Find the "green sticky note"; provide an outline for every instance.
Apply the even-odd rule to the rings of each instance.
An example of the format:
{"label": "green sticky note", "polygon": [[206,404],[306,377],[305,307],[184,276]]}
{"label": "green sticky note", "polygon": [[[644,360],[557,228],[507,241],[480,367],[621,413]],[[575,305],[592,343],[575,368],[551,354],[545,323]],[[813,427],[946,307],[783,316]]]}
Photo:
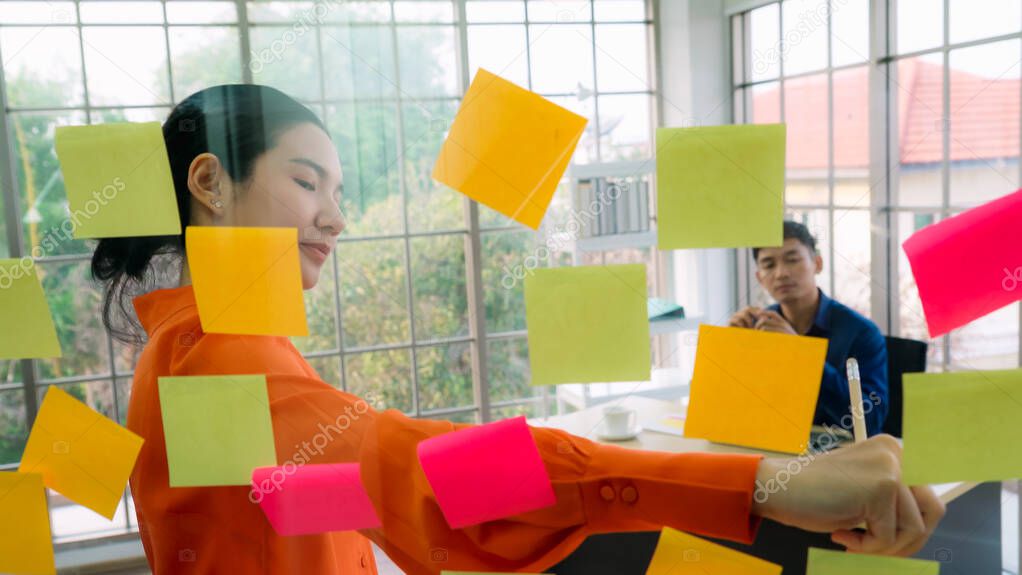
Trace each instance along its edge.
{"label": "green sticky note", "polygon": [[54,325],[34,263],[29,257],[20,259],[0,259],[0,325],[5,326],[0,331],[0,359],[49,358],[62,356]]}
{"label": "green sticky note", "polygon": [[651,363],[645,266],[641,264],[575,267],[535,270],[533,275],[526,277],[524,285],[530,361],[533,385],[627,381],[644,381],[650,378]]}
{"label": "green sticky note", "polygon": [[170,487],[250,485],[253,468],[277,465],[276,454],[265,375],[229,375],[225,376],[202,376],[160,377],[158,383],[169,470]]}
{"label": "green sticky note", "polygon": [[809,548],[806,575],[860,575],[866,573],[873,575],[938,575],[940,567],[939,563],[935,561],[894,557],[868,555],[813,548]]}
{"label": "green sticky note", "polygon": [[658,128],[656,134],[657,194],[658,202],[658,249],[764,247],[783,245],[785,162],[785,126],[781,124],[766,125],[736,125],[684,128]]}
{"label": "green sticky note", "polygon": [[1018,439],[1019,424],[1022,420],[1022,369],[941,373],[913,373],[904,375],[903,447],[902,462],[904,483],[916,485],[966,481],[996,481],[1022,477],[1022,443]]}
{"label": "green sticky note", "polygon": [[173,182],[161,126],[158,122],[120,123],[57,127],[55,135],[55,146],[66,188],[74,237],[78,239],[139,236],[180,235],[181,228]]}

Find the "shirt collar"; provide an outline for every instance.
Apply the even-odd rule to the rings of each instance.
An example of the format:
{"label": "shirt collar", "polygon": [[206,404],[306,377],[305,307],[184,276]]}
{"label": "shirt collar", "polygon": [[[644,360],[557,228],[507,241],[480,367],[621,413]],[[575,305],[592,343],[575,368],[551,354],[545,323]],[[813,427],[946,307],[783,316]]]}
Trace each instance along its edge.
{"label": "shirt collar", "polygon": [[[813,326],[824,331],[829,331],[831,323],[831,309],[833,300],[826,295],[820,288],[817,288],[819,296],[818,308],[813,321]],[[769,306],[768,309],[775,311],[783,317],[783,313],[780,304],[776,303]]]}
{"label": "shirt collar", "polygon": [[148,335],[152,337],[153,333],[165,322],[182,310],[196,306],[192,285],[181,286],[181,287],[157,290],[134,298],[133,304],[140,322]]}

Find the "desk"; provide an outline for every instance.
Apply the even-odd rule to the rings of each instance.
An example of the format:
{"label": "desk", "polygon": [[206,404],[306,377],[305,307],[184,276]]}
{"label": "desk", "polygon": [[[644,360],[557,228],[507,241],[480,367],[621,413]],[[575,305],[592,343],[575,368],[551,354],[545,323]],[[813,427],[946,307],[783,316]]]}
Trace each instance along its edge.
{"label": "desk", "polygon": [[[933,487],[948,507],[948,513],[926,547],[915,557],[942,560],[942,574],[1001,575],[1000,514],[1000,483],[953,483]],[[545,571],[559,575],[643,575],[656,544],[658,532],[597,535],[590,537],[568,559]],[[841,548],[830,542],[829,534],[812,533],[764,520],[756,541],[752,546],[723,541],[717,542],[783,565],[785,575],[804,573],[807,547]],[[695,452],[714,453],[756,453],[768,456],[792,457],[788,454],[774,453],[643,430],[634,440],[613,443],[623,447],[675,453]],[[602,418],[602,406],[596,406],[570,414],[530,420],[530,425],[557,428],[597,442],[596,433]],[[638,421],[642,426],[661,421],[668,415],[680,412],[680,403],[630,396],[614,402],[638,410]]]}

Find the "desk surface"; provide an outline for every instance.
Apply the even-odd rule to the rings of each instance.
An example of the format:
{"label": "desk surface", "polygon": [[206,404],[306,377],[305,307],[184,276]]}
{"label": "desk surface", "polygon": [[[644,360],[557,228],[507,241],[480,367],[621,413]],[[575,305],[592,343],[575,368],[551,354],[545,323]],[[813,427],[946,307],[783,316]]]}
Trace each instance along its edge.
{"label": "desk surface", "polygon": [[[645,430],[632,440],[617,442],[602,441],[596,436],[602,419],[602,409],[607,405],[613,404],[636,409],[639,425],[645,427],[650,424],[659,423],[669,415],[679,413],[682,407],[679,403],[647,398],[638,396],[629,396],[622,399],[569,414],[529,420],[529,424],[534,426],[558,428],[578,436],[602,443],[609,443],[629,448],[676,453],[696,452],[761,454],[770,457],[791,457],[791,455],[711,442],[707,440],[688,438]],[[938,484],[932,487],[946,504],[975,487],[976,483],[963,483]]]}

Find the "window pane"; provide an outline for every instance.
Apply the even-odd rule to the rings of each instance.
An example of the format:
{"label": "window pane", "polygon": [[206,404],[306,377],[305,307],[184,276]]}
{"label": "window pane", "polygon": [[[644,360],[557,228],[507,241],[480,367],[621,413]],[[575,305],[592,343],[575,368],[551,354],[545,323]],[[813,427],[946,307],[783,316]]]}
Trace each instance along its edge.
{"label": "window pane", "polygon": [[599,97],[599,108],[600,118],[599,127],[601,134],[601,160],[605,162],[644,159],[652,157],[651,140],[651,129],[652,121],[650,111],[651,97],[647,95],[615,95]]}
{"label": "window pane", "polygon": [[44,379],[71,376],[110,373],[106,331],[101,320],[102,296],[100,288],[91,278],[88,261],[62,263],[38,264],[37,268],[62,350],[62,357],[36,360],[40,376]]}
{"label": "window pane", "polygon": [[495,408],[491,409],[491,421],[497,421],[522,416],[529,418],[541,417],[543,414],[541,406],[538,402],[529,402],[531,403]]}
{"label": "window pane", "polygon": [[1020,40],[1011,40],[951,51],[950,55],[951,77],[950,97],[951,161],[951,206],[970,206],[980,204],[1013,191],[1019,188],[1019,127],[1018,114],[1020,95]]}
{"label": "window pane", "polygon": [[864,66],[833,73],[832,79],[833,85],[833,124],[834,168],[836,177],[841,178],[847,175],[860,176],[869,166],[869,121],[868,68]]}
{"label": "window pane", "polygon": [[307,361],[323,381],[338,389],[341,389],[340,364],[339,356],[325,356],[323,357],[307,358]]}
{"label": "window pane", "polygon": [[[595,118],[595,108],[596,100],[591,93],[577,96],[551,97],[546,98],[556,104],[586,118],[587,123],[571,159],[571,164],[584,164],[596,161],[597,152],[596,145],[598,133]],[[612,109],[608,112],[616,114]],[[609,104],[613,107],[614,101]],[[606,113],[602,109],[600,113]]]}
{"label": "window pane", "polygon": [[756,81],[775,78],[779,77],[780,69],[781,50],[779,32],[779,24],[780,13],[778,3],[773,3],[751,11],[748,16],[751,62],[750,72],[752,81]]}
{"label": "window pane", "polygon": [[815,277],[817,284],[826,294],[833,294],[829,271],[831,266],[835,266],[837,262],[831,261],[830,241],[831,235],[829,225],[829,214],[827,209],[815,209],[811,210],[790,210],[786,215],[786,219],[794,220],[805,225],[816,239],[817,252],[823,257],[823,271]]}
{"label": "window pane", "polygon": [[827,26],[827,0],[787,0],[782,3],[783,11],[783,38],[784,74],[787,76],[821,69],[827,66],[828,35]]}
{"label": "window pane", "polygon": [[118,423],[124,427],[126,424],[127,409],[130,402],[132,385],[132,378],[128,377],[119,377],[116,381],[116,389],[118,405]]}
{"label": "window pane", "polygon": [[392,31],[387,27],[367,26],[347,27],[323,27],[322,32],[323,64],[325,69],[330,71],[325,78],[326,97],[332,99],[369,98],[393,97],[396,93],[397,77],[394,58]]}
{"label": "window pane", "polygon": [[0,45],[4,58],[3,64],[9,106],[13,108],[22,107],[59,107],[80,105],[84,103],[79,41],[74,28],[52,26],[44,28],[24,27],[0,29]]}
{"label": "window pane", "polygon": [[546,0],[528,0],[528,17],[531,22],[579,22],[591,20],[591,9],[589,0],[558,0],[554,2]]}
{"label": "window pane", "polygon": [[[169,80],[167,72],[167,53],[163,27],[103,27],[92,26],[83,28],[83,39],[85,54],[85,66],[91,105],[137,105],[169,103]],[[126,51],[125,46],[132,47]]]}
{"label": "window pane", "polygon": [[1015,303],[969,323],[961,328],[951,332],[951,370],[984,370],[1017,368],[1019,364],[1019,304]]}
{"label": "window pane", "polygon": [[450,0],[442,1],[429,1],[417,0],[415,1],[399,1],[394,3],[394,17],[397,22],[453,22],[453,6]]}
{"label": "window pane", "polygon": [[414,26],[400,29],[398,36],[399,61],[402,97],[456,96],[460,93],[457,78],[458,67],[456,58],[454,26]]}
{"label": "window pane", "polygon": [[573,94],[585,90],[593,91],[593,61],[591,28],[587,25],[558,25],[556,26],[529,26],[530,51],[534,54],[543,54],[542,58],[531,58],[532,71],[533,91],[543,94]]}
{"label": "window pane", "polygon": [[169,31],[175,97],[179,101],[200,90],[211,86],[228,83],[240,83],[242,79],[239,36],[236,28],[195,27],[171,27]]}
{"label": "window pane", "polygon": [[520,22],[525,20],[524,0],[467,0],[466,5],[467,22]]}
{"label": "window pane", "polygon": [[771,83],[759,84],[751,88],[751,118],[748,119],[753,123],[760,124],[778,123],[781,121],[780,106],[780,86],[779,82],[769,82]]}
{"label": "window pane", "polygon": [[[898,250],[899,266],[898,302],[900,302],[899,317],[899,337],[928,341],[928,370],[940,370],[943,360],[943,338],[929,339],[927,326],[914,276],[904,250]],[[898,245],[902,245],[915,232],[938,221],[935,214],[902,212],[898,214]]]}
{"label": "window pane", "polygon": [[248,3],[247,14],[248,20],[253,23],[274,22],[282,22],[286,23],[303,21],[314,22],[316,18],[315,9],[317,5],[310,1],[302,1],[286,0],[284,1],[261,1]]}
{"label": "window pane", "polygon": [[307,101],[319,99],[319,66],[315,33],[296,32],[292,27],[273,26],[250,28],[251,46],[251,61],[250,66],[255,83],[268,85],[278,89],[293,97]]}
{"label": "window pane", "polygon": [[20,390],[12,390],[10,391],[0,391],[0,465],[16,463],[20,461],[28,436],[24,403],[24,392]]}
{"label": "window pane", "polygon": [[464,335],[468,333],[468,323],[464,239],[463,233],[440,236],[411,238],[411,270],[413,282],[415,325],[416,341]]}
{"label": "window pane", "polygon": [[418,373],[420,406],[421,410],[426,410],[470,406],[474,406],[474,398],[472,386],[472,372],[471,349],[467,343],[430,347],[416,350],[416,354]]}
{"label": "window pane", "polygon": [[404,231],[403,204],[399,183],[400,171],[398,163],[396,109],[390,105],[357,102],[328,107],[327,124],[339,153],[344,175],[344,189],[341,207],[347,223],[346,234],[350,236],[361,236],[400,233]]}
{"label": "window pane", "polygon": [[597,83],[599,92],[638,91],[649,91],[653,89],[649,82],[647,40],[647,26],[639,24],[620,24],[616,25],[596,25],[596,49]]}
{"label": "window pane", "polygon": [[935,8],[933,0],[895,0],[896,10],[896,35],[895,44],[897,53],[906,53],[918,51],[940,46],[943,42],[944,10]]}
{"label": "window pane", "polygon": [[825,204],[829,201],[828,180],[828,87],[826,73],[785,81],[785,119],[787,126],[786,143],[787,188],[785,201],[790,204]]}
{"label": "window pane", "polygon": [[748,120],[745,115],[745,95],[747,90],[743,89],[735,89],[733,95],[732,105],[733,121],[734,124],[741,124],[748,123]]}
{"label": "window pane", "polygon": [[104,24],[117,23],[142,24],[163,23],[162,8],[160,2],[144,1],[82,1],[80,5],[80,16],[83,24]]}
{"label": "window pane", "polygon": [[482,266],[487,333],[497,333],[525,329],[524,281],[539,268],[551,267],[556,256],[549,246],[538,242],[538,235],[530,230],[518,232],[499,232],[482,234]]}
{"label": "window pane", "polygon": [[60,24],[73,24],[75,20],[75,10],[73,2],[53,1],[44,2],[32,1],[9,1],[0,3],[0,23],[5,24],[15,23],[20,24],[43,24],[47,25]]}
{"label": "window pane", "polygon": [[470,76],[474,78],[479,67],[481,67],[524,88],[528,88],[528,59],[526,44],[526,29],[524,25],[490,25],[486,26],[468,26],[468,52]]}
{"label": "window pane", "polygon": [[346,356],[346,379],[349,392],[364,399],[373,398],[372,404],[380,409],[397,409],[407,413],[412,410],[412,382],[410,350],[403,349],[353,354]]}
{"label": "window pane", "polygon": [[629,21],[644,20],[646,17],[646,8],[644,0],[594,0],[593,3],[596,21]]}
{"label": "window pane", "polygon": [[410,341],[405,270],[404,245],[400,239],[383,241],[351,242],[339,243],[337,257],[340,268],[343,338],[344,349],[372,345],[402,343]]}
{"label": "window pane", "polygon": [[[329,9],[322,20],[326,22],[386,22],[390,20],[391,14],[390,5],[387,0],[350,1],[330,3]],[[323,4],[317,3],[317,7]]]}
{"label": "window pane", "polygon": [[238,21],[234,2],[228,1],[167,1],[166,6],[168,23],[189,24],[228,23]]}
{"label": "window pane", "polygon": [[1022,4],[1017,0],[985,0],[982,4],[982,9],[978,9],[977,3],[965,0],[949,0],[950,43],[957,43],[1018,32],[1022,23]]}
{"label": "window pane", "polygon": [[869,0],[831,0],[831,24],[832,28],[831,41],[832,66],[838,66],[867,61],[869,57]]}
{"label": "window pane", "polygon": [[408,213],[409,227],[412,232],[425,231],[461,229],[465,227],[463,196],[436,182],[431,176],[437,155],[457,110],[457,101],[429,102],[423,101],[417,105],[404,105],[403,112],[405,147],[404,154],[406,187],[409,195]]}
{"label": "window pane", "polygon": [[488,364],[488,379],[490,383],[490,402],[497,402],[505,401],[536,396],[540,394],[540,390],[530,385],[531,375],[529,362],[528,343],[526,338],[491,340],[487,342]]}
{"label": "window pane", "polygon": [[333,260],[329,265],[323,267],[320,273],[318,283],[313,289],[304,291],[305,308],[309,331],[309,336],[292,338],[293,343],[301,352],[322,351],[338,349],[337,339]]}
{"label": "window pane", "polygon": [[937,54],[907,59],[898,62],[896,69],[892,68],[891,83],[889,89],[897,98],[897,107],[890,110],[892,120],[897,126],[896,132],[900,138],[898,154],[900,161],[897,204],[903,206],[940,206],[943,198],[941,172],[941,164],[943,157],[943,68],[941,56]]}
{"label": "window pane", "polygon": [[837,210],[834,214],[834,260],[831,264],[835,273],[834,298],[867,317],[871,316],[871,236],[870,213],[866,210]]}

